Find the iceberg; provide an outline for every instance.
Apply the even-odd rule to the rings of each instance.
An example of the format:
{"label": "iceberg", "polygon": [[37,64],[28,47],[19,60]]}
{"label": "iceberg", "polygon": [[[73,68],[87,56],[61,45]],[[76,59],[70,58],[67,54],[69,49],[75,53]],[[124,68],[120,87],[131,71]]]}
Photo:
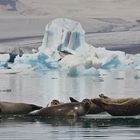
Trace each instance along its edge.
{"label": "iceberg", "polygon": [[8,54],[0,54],[0,67],[5,67],[5,69],[8,65],[8,62],[10,58],[10,55]]}
{"label": "iceberg", "polygon": [[85,32],[82,27],[80,23],[76,21],[64,18],[57,18],[46,25],[44,36],[42,41],[42,45],[39,47],[38,51],[33,53],[34,54],[24,54],[21,56],[17,55],[14,61],[14,65],[24,64],[29,65],[35,70],[39,71],[43,70],[44,71],[48,70],[57,69],[64,71],[65,71],[70,75],[97,75],[103,75],[109,72],[107,71],[114,68],[123,67],[135,67],[133,68],[140,66],[140,55],[128,55],[121,51],[113,51],[107,50],[104,48],[96,48],[93,46],[87,43],[85,39]]}
{"label": "iceberg", "polygon": [[[85,32],[82,28],[81,24],[75,21],[68,19],[59,18],[54,20],[46,26],[45,31],[45,32],[41,47],[40,47],[38,52],[43,53],[49,57],[53,58],[56,62],[57,60],[59,65],[62,68],[68,69],[73,72],[74,71],[76,71],[76,67],[78,67],[82,64],[85,68],[85,70],[90,71],[89,69],[92,67],[96,69],[101,68],[107,69],[118,66],[120,63],[121,59],[123,59],[125,54],[124,52],[117,52],[117,55],[116,53],[112,51],[108,51],[104,48],[96,48],[89,44],[85,42]],[[69,55],[61,55],[61,52],[65,52],[63,51],[67,52],[66,51],[70,53]]]}

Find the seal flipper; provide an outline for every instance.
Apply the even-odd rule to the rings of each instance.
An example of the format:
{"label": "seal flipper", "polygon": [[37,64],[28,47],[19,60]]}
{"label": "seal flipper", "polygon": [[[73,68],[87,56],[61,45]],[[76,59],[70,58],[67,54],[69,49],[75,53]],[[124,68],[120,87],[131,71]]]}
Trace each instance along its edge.
{"label": "seal flipper", "polygon": [[99,97],[105,99],[109,99],[109,97],[104,95],[105,94],[99,94]]}
{"label": "seal flipper", "polygon": [[41,109],[42,108],[44,107],[40,106],[39,106],[32,104],[31,103],[32,111]]}
{"label": "seal flipper", "polygon": [[74,97],[69,97],[70,101],[73,102],[79,102],[79,101],[73,98]]}

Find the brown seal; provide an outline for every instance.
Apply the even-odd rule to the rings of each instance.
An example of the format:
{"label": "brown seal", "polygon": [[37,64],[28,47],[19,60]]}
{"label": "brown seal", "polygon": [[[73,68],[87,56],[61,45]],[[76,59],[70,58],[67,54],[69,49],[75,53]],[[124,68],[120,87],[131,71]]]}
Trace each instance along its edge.
{"label": "brown seal", "polygon": [[107,101],[105,102],[112,103],[122,103],[128,101],[132,99],[135,99],[130,97],[128,98],[120,98],[116,99],[112,98],[109,97],[104,95],[105,94],[100,94],[99,97],[105,100]]}
{"label": "brown seal", "polygon": [[105,101],[107,100],[100,98],[95,98],[97,99],[93,99],[93,102],[102,108],[107,112],[113,116],[126,116],[139,115],[140,113],[140,98],[136,99],[129,99],[128,101],[120,103],[110,103]]}
{"label": "brown seal", "polygon": [[30,113],[30,115],[34,116],[47,117],[59,117],[61,116],[76,117],[84,115],[89,111],[90,107],[90,100],[86,99],[81,102],[75,103],[66,103],[54,106],[48,107],[43,108],[35,112]]}
{"label": "brown seal", "polygon": [[26,114],[32,111],[37,110],[43,108],[41,107],[33,104],[21,103],[17,103],[9,102],[5,102],[1,101],[0,104],[0,115],[11,115],[22,114]]}

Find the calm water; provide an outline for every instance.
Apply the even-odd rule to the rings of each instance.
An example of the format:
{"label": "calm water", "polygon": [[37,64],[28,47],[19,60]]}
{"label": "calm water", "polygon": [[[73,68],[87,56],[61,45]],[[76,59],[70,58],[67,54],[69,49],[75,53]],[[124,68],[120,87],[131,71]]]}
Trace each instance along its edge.
{"label": "calm water", "polygon": [[[140,79],[134,79],[135,72],[130,69],[125,72],[121,71],[118,72],[114,71],[110,72],[107,76],[103,76],[102,78],[88,76],[84,77],[69,77],[64,74],[53,71],[49,72],[45,75],[38,75],[34,74],[30,75],[0,75],[0,100],[33,103],[39,105],[45,106],[51,100],[55,98],[65,102],[69,101],[68,97],[72,96],[81,101],[84,98],[93,98],[98,96],[98,94],[103,93],[106,95],[117,98],[122,97],[140,97]],[[0,118],[0,140],[17,140],[21,139],[26,140],[32,140],[45,139],[49,140],[53,139],[60,140],[58,139],[72,140],[70,139],[77,140],[89,139],[110,140],[119,139],[136,140],[140,139],[140,116],[128,117],[123,117],[119,118],[113,117],[107,114],[100,114],[96,115],[88,115],[77,119],[59,118],[51,118],[47,119],[31,118],[16,117]]]}

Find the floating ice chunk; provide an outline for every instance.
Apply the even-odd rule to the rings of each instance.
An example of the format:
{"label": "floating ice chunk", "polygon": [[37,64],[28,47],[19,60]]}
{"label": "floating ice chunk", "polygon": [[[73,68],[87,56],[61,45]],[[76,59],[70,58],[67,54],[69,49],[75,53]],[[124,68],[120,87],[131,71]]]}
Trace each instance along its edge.
{"label": "floating ice chunk", "polygon": [[8,54],[0,54],[0,67],[7,67],[8,63],[9,58],[10,60],[10,55]]}
{"label": "floating ice chunk", "polygon": [[[70,67],[68,68],[72,70],[70,71],[75,71],[75,67],[82,65],[86,68],[90,68],[93,67],[97,69],[101,68],[104,69],[108,69],[116,67],[123,61],[125,60],[125,53],[120,51],[111,51],[107,50],[104,48],[96,48],[91,45],[87,44],[85,40],[85,33],[81,26],[78,22],[72,20],[60,18],[58,18],[49,23],[46,27],[42,45],[39,49],[40,52],[55,60],[63,59],[59,62],[60,67]],[[63,56],[63,58],[60,54],[60,53],[65,50],[69,52],[74,55]]]}
{"label": "floating ice chunk", "polygon": [[50,69],[55,68],[57,68],[57,64],[52,60],[42,53],[37,53],[33,54],[25,54],[21,57],[19,57],[17,56],[15,60],[15,63],[13,64],[27,64],[31,65],[34,69],[41,69],[39,70],[50,68]]}

